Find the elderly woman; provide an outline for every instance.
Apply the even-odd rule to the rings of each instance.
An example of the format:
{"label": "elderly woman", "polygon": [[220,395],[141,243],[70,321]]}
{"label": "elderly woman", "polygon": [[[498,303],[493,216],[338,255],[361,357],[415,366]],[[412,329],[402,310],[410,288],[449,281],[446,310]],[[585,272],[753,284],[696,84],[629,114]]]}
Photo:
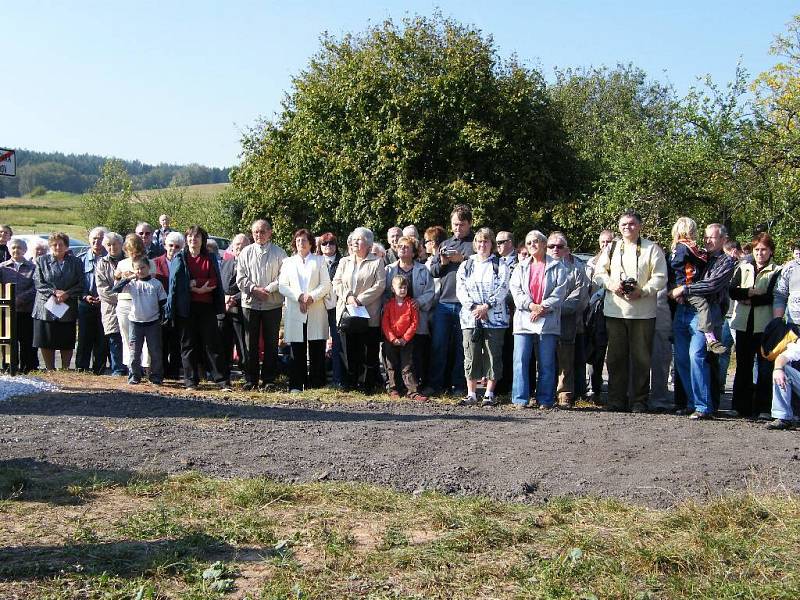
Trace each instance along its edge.
{"label": "elderly woman", "polygon": [[403,235],[397,242],[396,249],[398,261],[386,266],[386,282],[385,299],[390,299],[392,295],[391,282],[394,276],[399,275],[403,276],[408,282],[408,296],[416,306],[419,313],[419,323],[414,337],[413,354],[414,369],[420,389],[424,388],[423,374],[426,374],[430,348],[429,313],[434,301],[434,281],[432,276],[425,265],[416,260],[417,246],[414,239]]}
{"label": "elderly woman", "polygon": [[[328,349],[331,357],[332,387],[341,388],[345,379],[345,369],[343,355],[343,346],[336,323],[336,295],[331,285],[331,290],[327,296],[325,302],[328,315],[329,339]],[[332,282],[337,270],[340,258],[338,247],[338,241],[335,235],[329,231],[320,236],[317,248],[317,253],[322,256]]]}
{"label": "elderly woman", "polygon": [[33,328],[32,313],[36,292],[33,279],[35,268],[34,263],[24,257],[28,247],[23,239],[12,239],[8,245],[10,256],[8,260],[0,263],[0,284],[15,283],[15,296],[16,320],[18,347],[17,368],[19,372],[26,373],[38,367],[36,352],[33,346]]}
{"label": "elderly woman", "polygon": [[[731,327],[735,330],[736,350],[736,366],[733,388],[732,407],[740,416],[755,417],[763,413],[768,417],[771,410],[772,388],[772,363],[760,355],[761,338],[766,326],[772,318],[775,287],[780,275],[780,267],[773,262],[775,246],[772,237],[767,233],[760,233],[752,239],[754,262],[743,261],[737,266],[729,286],[730,297],[736,301]],[[757,358],[757,384],[753,386],[753,366]]]}
{"label": "elderly woman", "polygon": [[123,346],[118,317],[116,312],[118,299],[118,295],[111,291],[116,282],[114,276],[120,262],[125,258],[122,250],[123,240],[119,233],[109,232],[104,236],[103,245],[107,253],[99,260],[95,269],[95,281],[98,295],[100,299],[100,306],[103,329],[109,351],[112,376],[127,376],[127,369],[123,361]]}
{"label": "elderly woman", "polygon": [[[165,291],[169,291],[169,280],[173,266],[173,260],[185,246],[184,235],[176,231],[171,231],[163,238],[165,253],[152,260],[155,266],[154,274],[157,280],[161,282]],[[167,321],[162,327],[162,352],[164,377],[168,379],[178,379],[180,370],[181,362],[180,340],[178,333],[173,323]]]}
{"label": "elderly woman", "polygon": [[[349,386],[359,386],[364,393],[373,394],[379,375],[378,368],[378,356],[380,337],[380,323],[382,298],[385,287],[385,266],[383,260],[370,252],[374,242],[374,233],[365,227],[358,227],[349,235],[350,247],[350,254],[340,260],[333,282],[333,287],[337,297],[337,323],[343,336],[346,350]],[[365,310],[367,315],[360,316]]]}
{"label": "elderly woman", "polygon": [[195,225],[185,231],[186,248],[173,259],[166,310],[166,317],[175,321],[180,339],[185,389],[194,390],[199,384],[199,353],[204,351],[204,362],[212,377],[214,383],[223,391],[230,391],[228,364],[223,355],[223,347],[219,332],[218,321],[224,319],[225,303],[218,263],[207,251],[208,234],[203,228]]}
{"label": "elderly woman", "polygon": [[496,254],[495,234],[490,228],[481,228],[474,234],[473,247],[476,254],[463,261],[457,270],[456,295],[461,305],[459,317],[462,331],[462,342],[464,350],[464,369],[467,386],[467,395],[458,404],[469,406],[477,404],[477,382],[485,376],[487,380],[485,395],[482,402],[482,406],[495,406],[497,402],[494,392],[498,378],[502,375],[502,350],[505,330],[509,325],[509,314],[506,302],[510,269]]}
{"label": "elderly woman", "polygon": [[225,250],[228,257],[222,261],[220,268],[225,304],[225,317],[223,333],[224,353],[230,362],[233,358],[233,348],[236,347],[238,360],[238,366],[242,374],[246,372],[247,364],[246,332],[241,310],[241,292],[237,283],[237,262],[242,249],[251,243],[245,234],[239,233],[232,240],[230,246]]}
{"label": "elderly woman", "polygon": [[[133,260],[146,256],[144,243],[141,237],[136,234],[128,234],[123,245],[125,258],[119,262],[114,273],[115,283],[124,278],[134,278]],[[132,298],[131,294],[127,292],[117,294],[116,312],[122,344],[123,364],[130,368],[130,340],[129,333],[130,329],[129,314],[131,310]],[[150,356],[145,343],[142,353],[141,367],[150,367]],[[154,262],[150,258],[149,263],[151,273],[155,272]]]}
{"label": "elderly woman", "polygon": [[330,277],[323,258],[314,254],[315,240],[307,229],[298,229],[293,236],[293,255],[283,260],[279,278],[279,291],[285,296],[286,306],[284,318],[284,340],[291,344],[292,356],[290,371],[290,392],[298,392],[304,389],[324,387],[325,381],[325,345],[328,335],[328,320],[325,300],[331,287]]}
{"label": "elderly woman", "polygon": [[34,277],[36,294],[33,312],[33,345],[41,350],[46,369],[51,370],[55,369],[55,350],[61,350],[61,368],[69,368],[76,339],[76,327],[78,299],[83,295],[85,286],[82,261],[69,253],[69,237],[64,233],[53,233],[48,240],[50,252],[36,259],[36,269]]}
{"label": "elderly woman", "polygon": [[537,382],[535,395],[538,406],[543,409],[553,408],[555,399],[556,377],[556,352],[561,329],[560,318],[561,306],[566,297],[569,283],[567,270],[559,261],[546,254],[547,237],[535,230],[527,234],[525,242],[530,257],[520,260],[512,274],[509,285],[516,309],[513,319],[514,337],[514,362],[512,392],[512,401],[518,409],[528,406],[530,395],[530,365],[534,350],[537,363]]}

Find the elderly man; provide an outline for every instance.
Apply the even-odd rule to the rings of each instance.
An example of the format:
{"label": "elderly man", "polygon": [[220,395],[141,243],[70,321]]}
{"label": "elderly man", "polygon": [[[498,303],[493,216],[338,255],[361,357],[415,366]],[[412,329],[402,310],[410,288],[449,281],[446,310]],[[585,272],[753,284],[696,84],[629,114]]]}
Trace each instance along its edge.
{"label": "elderly man", "polygon": [[0,262],[5,262],[11,258],[11,252],[8,243],[13,234],[12,228],[6,224],[0,224]]}
{"label": "elderly man", "polygon": [[591,284],[586,272],[586,266],[584,262],[571,254],[566,236],[560,232],[553,232],[547,240],[547,254],[564,266],[567,272],[567,280],[566,297],[561,307],[560,334],[557,349],[558,369],[557,389],[556,389],[558,405],[563,408],[570,408],[574,406],[575,398],[575,363],[576,343],[582,343],[583,325],[583,312],[588,303]]}
{"label": "elderly man", "polygon": [[[503,370],[501,379],[497,383],[495,391],[497,395],[506,395],[511,392],[513,373],[513,327],[508,327],[505,332],[502,356],[502,362]],[[496,235],[497,252],[501,261],[507,265],[511,274],[518,262],[516,247],[512,232],[501,230]],[[509,313],[509,323],[513,322],[514,305],[513,297],[509,291],[507,302]]]}
{"label": "elderly man", "polygon": [[241,310],[241,293],[236,283],[238,258],[243,248],[249,245],[249,240],[246,235],[240,233],[235,236],[231,242],[229,249],[232,256],[222,262],[221,269],[222,285],[225,296],[225,302],[224,341],[225,355],[230,362],[234,345],[237,350],[239,368],[244,374],[247,369],[247,356],[244,323]]}
{"label": "elderly man", "polygon": [[146,222],[140,222],[136,225],[135,232],[142,240],[144,245],[145,253],[149,259],[153,259],[165,253],[165,249],[154,240],[152,226]]}
{"label": "elderly man", "polygon": [[608,337],[608,349],[607,364],[609,374],[608,409],[614,411],[646,412],[648,405],[650,378],[651,356],[655,329],[657,292],[667,283],[667,267],[663,252],[657,245],[641,236],[642,220],[638,213],[630,210],[622,214],[619,220],[619,228],[622,238],[618,243],[613,243],[608,253],[602,253],[596,263],[594,281],[598,286],[605,289],[604,312]]}
{"label": "elderly man", "polygon": [[673,332],[676,369],[687,397],[687,410],[691,412],[690,418],[694,420],[712,418],[718,406],[720,386],[717,355],[709,356],[706,350],[706,336],[698,327],[698,315],[696,309],[684,301],[686,297],[699,296],[708,300],[715,336],[720,339],[722,332],[722,324],[728,301],[728,287],[737,262],[722,251],[728,236],[725,226],[716,223],[706,226],[704,239],[708,257],[707,268],[703,278],[696,282],[675,287],[669,294],[679,303],[673,321]]}
{"label": "elderly man", "polygon": [[82,262],[85,281],[85,295],[79,299],[78,308],[78,335],[76,357],[76,368],[81,371],[88,371],[91,363],[92,372],[97,375],[102,374],[105,368],[107,352],[107,342],[103,326],[100,297],[98,293],[95,277],[96,268],[101,258],[106,255],[106,250],[103,244],[105,235],[108,231],[103,227],[96,227],[89,234],[89,247],[87,251],[79,256]]}
{"label": "elderly man", "polygon": [[397,226],[393,226],[387,232],[387,240],[390,247],[386,252],[384,259],[386,264],[392,264],[398,260],[397,245],[398,241],[403,235],[403,229]]}
{"label": "elderly man", "polygon": [[170,227],[171,219],[166,213],[159,216],[159,223],[160,227],[154,232],[153,237],[154,243],[158,244],[161,248],[166,249],[166,236],[174,230]]}
{"label": "elderly man", "polygon": [[[268,220],[260,219],[252,222],[251,231],[254,243],[247,246],[241,251],[237,260],[236,282],[241,294],[241,304],[246,334],[246,346],[249,350],[248,355],[248,367],[245,376],[245,389],[250,390],[258,387],[260,378],[265,387],[273,385],[278,373],[278,339],[284,298],[278,290],[278,278],[282,262],[287,256],[285,251],[271,242],[272,228]],[[264,361],[260,364],[259,339],[263,336],[264,346]]]}
{"label": "elderly man", "polygon": [[792,429],[797,426],[800,421],[800,409],[797,405],[796,398],[800,397],[800,367],[798,361],[800,361],[800,340],[787,345],[785,349],[775,359],[772,377],[773,381],[773,389],[771,415],[775,420],[767,425],[767,429],[778,430]]}
{"label": "elderly man", "polygon": [[33,278],[35,269],[35,265],[24,256],[27,250],[27,243],[22,239],[12,239],[9,243],[10,259],[0,262],[0,284],[15,283],[15,296],[18,354],[16,367],[22,374],[38,368],[37,351],[32,345],[33,337],[33,328],[32,313],[36,291]]}

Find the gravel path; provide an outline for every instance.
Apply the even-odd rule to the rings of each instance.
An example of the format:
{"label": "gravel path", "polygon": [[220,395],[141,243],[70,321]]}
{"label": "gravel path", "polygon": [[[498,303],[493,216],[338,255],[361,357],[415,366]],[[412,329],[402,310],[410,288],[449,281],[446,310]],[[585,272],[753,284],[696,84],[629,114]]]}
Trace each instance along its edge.
{"label": "gravel path", "polygon": [[502,499],[540,501],[554,496],[577,494],[616,497],[652,506],[666,506],[686,497],[700,498],[734,489],[779,487],[800,492],[800,432],[770,432],[760,423],[721,419],[699,422],[673,416],[620,414],[589,410],[542,412],[529,410],[462,408],[442,405],[368,403],[341,405],[306,404],[266,405],[242,401],[116,392],[48,393],[0,402],[0,466],[5,459],[31,459],[65,467],[175,473],[190,469],[221,477],[265,475],[286,481],[340,480],[372,482],[411,492],[429,489],[458,494],[483,494]]}

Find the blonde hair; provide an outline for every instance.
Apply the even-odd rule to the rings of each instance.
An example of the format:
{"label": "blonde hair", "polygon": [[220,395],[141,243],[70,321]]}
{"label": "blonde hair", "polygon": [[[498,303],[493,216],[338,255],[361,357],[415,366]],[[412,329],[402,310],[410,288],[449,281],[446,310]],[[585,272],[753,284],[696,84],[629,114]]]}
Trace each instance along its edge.
{"label": "blonde hair", "polygon": [[680,217],[673,226],[671,231],[672,235],[672,250],[674,251],[678,242],[682,240],[687,240],[696,241],[697,237],[697,225],[695,221],[688,217]]}
{"label": "blonde hair", "polygon": [[401,288],[403,287],[408,288],[408,282],[407,278],[399,274],[392,277],[391,284],[393,291],[395,286],[396,285]]}

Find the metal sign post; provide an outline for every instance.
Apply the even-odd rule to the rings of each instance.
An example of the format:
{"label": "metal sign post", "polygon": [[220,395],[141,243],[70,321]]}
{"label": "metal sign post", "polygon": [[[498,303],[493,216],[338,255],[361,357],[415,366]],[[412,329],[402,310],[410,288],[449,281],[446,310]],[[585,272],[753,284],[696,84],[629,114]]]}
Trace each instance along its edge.
{"label": "metal sign post", "polygon": [[0,176],[16,176],[16,158],[14,150],[8,149],[0,148]]}

